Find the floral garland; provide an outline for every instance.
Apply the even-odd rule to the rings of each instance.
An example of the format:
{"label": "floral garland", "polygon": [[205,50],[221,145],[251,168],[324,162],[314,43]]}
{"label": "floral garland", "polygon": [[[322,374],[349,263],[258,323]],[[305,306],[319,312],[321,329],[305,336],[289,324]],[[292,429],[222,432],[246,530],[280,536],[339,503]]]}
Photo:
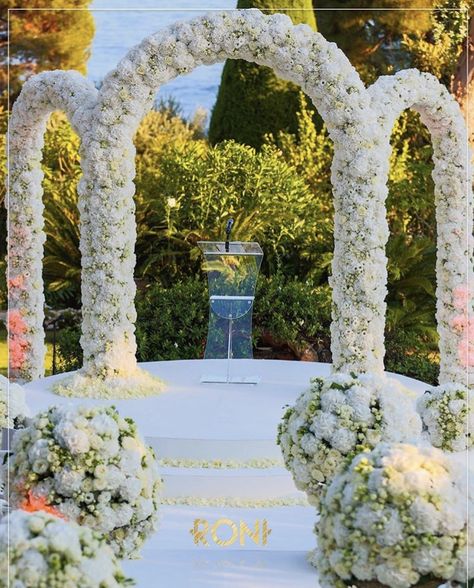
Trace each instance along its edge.
{"label": "floral garland", "polygon": [[[120,386],[127,386],[127,378],[136,374],[133,301],[135,290],[133,278],[135,229],[133,198],[134,154],[133,135],[143,115],[151,108],[154,96],[160,85],[202,63],[208,64],[228,58],[243,58],[274,68],[278,75],[302,86],[316,104],[327,125],[336,148],[333,167],[336,214],[335,235],[337,243],[333,271],[334,306],[333,315],[333,354],[335,366],[382,371],[385,282],[386,274],[383,240],[387,235],[385,213],[378,196],[385,188],[377,179],[386,155],[378,148],[377,121],[370,107],[370,99],[356,71],[338,48],[305,25],[294,26],[286,15],[266,16],[256,10],[217,13],[176,25],[146,39],[129,53],[107,77],[98,96],[89,87],[82,98],[86,105],[75,112],[76,98],[67,114],[81,118],[81,125],[75,125],[82,138],[81,163],[84,175],[79,185],[81,225],[83,328],[84,369],[82,380],[70,382],[69,394],[81,393],[92,384],[83,379],[117,379]],[[24,123],[32,120],[24,114],[31,102],[48,103],[41,116],[51,111],[49,93],[58,94],[57,108],[74,93],[67,85],[86,84],[80,76],[56,72],[35,77],[28,81],[12,115],[11,128],[14,134],[12,179],[17,187],[21,181],[14,177],[20,161],[39,161],[39,149],[28,152],[27,141],[33,138],[40,145],[44,128]],[[36,269],[34,279],[29,279],[30,271],[14,271],[13,279],[25,274],[24,291],[36,298],[11,307],[21,311],[28,322],[25,357],[19,372],[26,379],[40,376],[43,353],[41,329],[42,305],[40,270],[41,221],[38,211],[24,219],[33,226],[37,241],[31,250],[21,249],[20,216],[13,216],[11,225],[12,253],[17,248]],[[38,209],[41,175],[36,174],[31,192],[15,188],[10,197],[18,210],[24,209],[25,193],[31,194],[28,200]],[[156,383],[149,378],[143,382],[141,394],[156,392]],[[18,287],[11,283],[12,299],[19,296]],[[31,126],[27,136],[17,131]]]}
{"label": "floral garland", "polygon": [[421,434],[421,420],[415,410],[414,394],[394,379],[366,374],[358,375],[335,374],[327,378],[313,378],[310,388],[301,394],[294,406],[287,410],[278,429],[278,442],[281,447],[286,466],[292,474],[297,488],[306,492],[310,503],[318,506],[328,486],[336,475],[342,471],[356,454],[374,448],[380,441],[405,441],[418,440]]}
{"label": "floral garland", "polygon": [[308,502],[305,498],[293,497],[285,497],[269,499],[250,499],[230,497],[223,497],[207,498],[191,496],[181,496],[183,497],[163,498],[161,502],[164,505],[177,505],[192,506],[215,507],[244,508],[272,508],[279,507],[308,506]]}
{"label": "floral garland", "polygon": [[464,451],[471,448],[474,443],[471,432],[474,428],[474,398],[468,390],[460,386],[452,384],[431,388],[418,399],[417,407],[422,419],[424,427],[424,435],[431,444],[446,451]]}
{"label": "floral garland", "polygon": [[284,462],[280,459],[261,458],[250,459],[245,461],[229,460],[198,460],[174,458],[161,458],[158,462],[161,467],[184,468],[213,469],[267,469],[284,466]]}
{"label": "floral garland", "polygon": [[43,501],[67,519],[86,525],[104,535],[118,557],[135,556],[147,537],[155,530],[160,489],[162,485],[153,451],[145,445],[138,435],[135,423],[130,419],[123,419],[113,407],[52,407],[35,416],[28,427],[16,433],[13,444],[13,456],[9,462],[10,480],[10,504],[14,507],[23,507],[34,501]]}
{"label": "floral garland", "polygon": [[41,73],[29,79],[13,106],[8,133],[9,141],[8,210],[9,241],[8,260],[9,313],[8,318],[11,377],[33,379],[43,376],[45,351],[43,323],[44,317],[44,300],[42,274],[43,245],[45,238],[43,227],[42,181],[43,175],[41,167],[43,140],[48,118],[53,111],[60,109],[65,111],[75,131],[83,138],[90,133],[90,114],[96,102],[97,91],[93,85],[77,72],[54,71]]}
{"label": "floral garland", "polygon": [[19,428],[24,426],[26,417],[30,416],[30,411],[26,403],[25,396],[25,392],[23,388],[17,384],[11,383],[4,376],[0,375],[0,430],[3,428]]}
{"label": "floral garland", "polygon": [[389,146],[391,132],[395,121],[404,109],[411,108],[418,112],[431,134],[433,150],[437,230],[437,315],[440,355],[440,373],[439,380],[441,384],[453,383],[462,384],[466,383],[467,368],[472,379],[474,364],[474,353],[468,354],[469,337],[468,327],[474,330],[474,299],[467,289],[468,283],[474,283],[472,205],[472,172],[470,168],[466,126],[459,107],[455,99],[434,76],[414,70],[406,70],[391,76],[380,77],[369,89],[373,107],[378,113],[380,132],[384,137],[384,144]]}
{"label": "floral garland", "polygon": [[422,577],[443,580],[465,581],[468,568],[466,558],[468,554],[466,509],[466,471],[458,468],[454,477],[450,458],[438,449],[399,444],[381,444],[371,452],[357,456],[345,473],[337,476],[329,488],[321,506],[321,517],[317,527],[318,547],[315,553],[322,588],[344,588],[351,585],[374,581],[391,588],[408,588],[417,584]]}
{"label": "floral garland", "polygon": [[89,588],[116,588],[133,585],[131,580],[125,576],[118,561],[110,548],[100,536],[89,528],[66,522],[50,514],[43,512],[30,513],[18,510],[0,520],[0,586],[24,587],[41,586],[71,588],[81,586]]}

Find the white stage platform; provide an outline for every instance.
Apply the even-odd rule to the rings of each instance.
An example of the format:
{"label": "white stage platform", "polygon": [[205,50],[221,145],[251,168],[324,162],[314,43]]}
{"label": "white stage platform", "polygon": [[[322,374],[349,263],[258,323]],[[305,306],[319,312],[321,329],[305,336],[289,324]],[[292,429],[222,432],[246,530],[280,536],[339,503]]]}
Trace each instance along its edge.
{"label": "white stage platform", "polygon": [[[161,466],[166,504],[161,507],[162,519],[160,529],[145,545],[142,560],[124,562],[125,571],[136,579],[138,588],[294,588],[318,588],[317,573],[306,561],[306,554],[315,547],[314,525],[317,513],[305,501],[305,495],[297,490],[290,475],[283,467],[280,449],[276,443],[277,426],[285,410],[308,385],[311,377],[329,375],[331,365],[321,363],[260,360],[234,360],[234,375],[255,375],[261,379],[258,385],[199,383],[202,375],[225,373],[226,360],[147,362],[140,366],[167,382],[165,391],[154,397],[132,400],[104,400],[62,398],[51,391],[52,384],[67,376],[63,374],[26,384],[28,404],[35,413],[54,403],[114,404],[123,416],[133,417],[141,433],[163,461]],[[266,545],[256,545],[249,537],[242,546],[238,540],[228,547],[217,546],[210,540],[208,546],[195,545],[190,531],[196,519],[206,519],[210,527],[221,518],[230,519],[238,526],[242,520],[252,530],[256,521],[265,519],[271,531]],[[426,384],[403,376],[392,375],[418,394],[424,392]],[[210,467],[208,462],[223,461],[227,467]],[[224,525],[222,535],[231,532]],[[198,506],[207,502],[215,506]]]}

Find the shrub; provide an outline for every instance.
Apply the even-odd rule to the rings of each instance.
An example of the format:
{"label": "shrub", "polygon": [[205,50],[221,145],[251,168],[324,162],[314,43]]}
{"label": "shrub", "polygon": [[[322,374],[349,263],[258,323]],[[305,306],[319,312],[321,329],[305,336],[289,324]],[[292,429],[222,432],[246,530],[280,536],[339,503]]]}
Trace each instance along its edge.
{"label": "shrub", "polygon": [[239,240],[258,240],[265,252],[263,270],[265,274],[275,273],[278,268],[284,268],[287,277],[304,278],[315,259],[321,258],[327,247],[326,243],[321,244],[320,228],[325,226],[327,215],[319,206],[318,198],[312,197],[307,184],[293,166],[284,160],[278,147],[267,145],[258,153],[250,147],[227,141],[211,149],[201,142],[192,142],[181,148],[171,148],[155,159],[144,172],[137,175],[137,216],[138,220],[137,263],[137,275],[150,280],[159,280],[167,284],[184,275],[195,275],[200,266],[199,251],[196,246],[197,240],[218,240],[222,238],[226,219],[231,216],[236,220],[232,238]]}
{"label": "shrub", "polygon": [[[208,323],[208,293],[206,283],[203,279],[192,278],[179,281],[169,288],[156,284],[138,293],[136,333],[138,350],[137,355],[139,361],[149,361],[202,358],[204,354]],[[279,274],[270,278],[260,277],[258,282],[254,313],[254,340],[289,347],[298,358],[309,347],[317,351],[322,347],[327,350],[329,346],[330,298],[329,288],[316,288],[308,283],[300,283],[292,280],[288,281]],[[64,328],[57,337],[59,364],[62,371],[78,369],[83,361],[80,346],[80,327]]]}

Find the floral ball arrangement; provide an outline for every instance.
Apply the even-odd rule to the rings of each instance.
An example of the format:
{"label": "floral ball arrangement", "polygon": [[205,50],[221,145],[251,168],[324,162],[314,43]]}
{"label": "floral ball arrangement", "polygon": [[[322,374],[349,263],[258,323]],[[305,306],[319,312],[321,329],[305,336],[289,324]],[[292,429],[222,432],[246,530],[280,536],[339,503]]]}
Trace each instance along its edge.
{"label": "floral ball arrangement", "polygon": [[446,384],[442,386],[432,388],[418,399],[417,408],[421,416],[424,430],[423,435],[434,446],[447,451],[464,451],[472,447],[473,441],[470,431],[474,431],[474,398],[465,387],[453,384]]}
{"label": "floral ball arrangement", "polygon": [[129,586],[134,583],[125,577],[112,550],[98,534],[90,529],[61,519],[44,512],[29,513],[18,509],[0,521],[0,588],[14,587],[23,588],[111,588],[122,586]]}
{"label": "floral ball arrangement", "polygon": [[309,502],[315,506],[319,505],[322,495],[330,482],[357,453],[374,447],[381,441],[407,441],[418,438],[421,433],[421,420],[415,409],[415,400],[412,392],[405,388],[395,380],[384,377],[367,374],[354,375],[344,374],[333,374],[327,378],[313,378],[309,389],[302,393],[294,405],[286,411],[278,429],[278,442],[281,448],[286,466],[292,474],[297,488],[307,493]]}
{"label": "floral ball arrangement", "polygon": [[145,445],[138,435],[136,426],[132,419],[121,417],[114,407],[64,406],[50,408],[34,417],[28,427],[18,432],[13,443],[13,456],[10,462],[10,503],[12,507],[18,507],[32,501],[44,500],[46,505],[51,505],[68,520],[76,521],[106,536],[116,555],[120,557],[134,557],[145,540],[156,528],[159,493],[162,483],[153,451]]}
{"label": "floral ball arrangement", "polygon": [[24,389],[19,385],[14,383],[10,383],[6,377],[0,375],[0,429],[5,428],[19,428],[25,425],[25,419],[31,414],[26,403]]}
{"label": "floral ball arrangement", "polygon": [[419,447],[407,444],[391,444],[381,443],[373,451],[356,456],[347,470],[334,479],[321,503],[321,517],[317,527],[318,543],[314,562],[319,569],[321,588],[343,588],[347,586],[405,588],[417,585],[437,586],[447,580],[461,582],[466,580],[468,548],[466,544],[467,538],[465,481],[453,482],[449,455],[433,447]]}

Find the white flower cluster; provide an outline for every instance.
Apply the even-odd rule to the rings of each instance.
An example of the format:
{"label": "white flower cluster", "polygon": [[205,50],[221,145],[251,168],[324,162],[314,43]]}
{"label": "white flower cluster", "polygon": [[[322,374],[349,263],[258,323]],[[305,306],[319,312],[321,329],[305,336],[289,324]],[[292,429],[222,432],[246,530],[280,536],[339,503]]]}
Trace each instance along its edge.
{"label": "white flower cluster", "polygon": [[447,451],[465,451],[473,446],[471,431],[474,431],[474,397],[466,388],[453,384],[431,388],[417,400],[417,409],[421,416],[424,427],[424,435],[432,445]]}
{"label": "white flower cluster", "polygon": [[474,284],[474,261],[472,256],[474,249],[472,215],[472,174],[465,121],[454,96],[434,76],[412,69],[398,72],[395,76],[382,76],[368,90],[372,98],[372,108],[377,111],[384,148],[389,148],[392,128],[395,121],[404,109],[411,108],[420,113],[421,118],[431,133],[434,165],[433,177],[435,185],[437,238],[437,321],[440,340],[440,383],[461,383],[466,381],[466,368],[474,369],[474,358],[469,356],[466,331],[458,327],[460,309],[456,306],[455,291],[466,289],[466,300],[462,305],[467,315],[465,319],[466,324],[474,325],[474,302],[472,292],[467,292],[467,284]]}
{"label": "white flower cluster", "polygon": [[23,504],[25,500],[44,500],[60,512],[66,519],[79,522],[105,535],[117,556],[134,556],[148,536],[155,530],[160,489],[162,485],[153,451],[145,445],[138,435],[135,423],[129,418],[123,419],[113,407],[52,407],[30,420],[29,426],[16,434],[13,443],[13,456],[10,461],[10,505],[14,507]]}
{"label": "white flower cluster", "polygon": [[11,383],[4,376],[0,375],[0,429],[5,428],[18,428],[24,425],[25,419],[30,415],[30,411],[26,403],[24,390],[19,384]]}
{"label": "white flower cluster", "polygon": [[126,578],[118,562],[111,549],[97,533],[86,527],[82,527],[74,523],[69,523],[45,512],[28,513],[17,509],[0,521],[0,588],[31,588],[47,587],[52,588],[116,588],[133,584],[130,579]]}
{"label": "white flower cluster", "polygon": [[[466,469],[458,468],[455,473],[463,478],[453,483],[453,466],[449,455],[431,447],[418,447],[411,445],[381,443],[371,452],[358,455],[345,472],[335,478],[321,503],[321,516],[318,526],[318,548],[315,555],[322,588],[344,588],[349,585],[374,581],[391,588],[408,588],[418,584],[421,578],[444,580],[465,581],[469,562],[472,571],[474,551],[467,546],[468,526],[466,508]],[[469,525],[472,532],[472,520]]]}
{"label": "white flower cluster", "polygon": [[421,420],[415,409],[415,395],[396,380],[382,376],[367,374],[356,375],[334,374],[326,378],[312,378],[310,388],[301,394],[295,405],[287,410],[278,428],[278,442],[281,447],[286,466],[292,473],[296,486],[307,493],[309,502],[317,507],[330,482],[357,453],[376,446],[381,441],[409,441],[417,439],[421,434]]}

